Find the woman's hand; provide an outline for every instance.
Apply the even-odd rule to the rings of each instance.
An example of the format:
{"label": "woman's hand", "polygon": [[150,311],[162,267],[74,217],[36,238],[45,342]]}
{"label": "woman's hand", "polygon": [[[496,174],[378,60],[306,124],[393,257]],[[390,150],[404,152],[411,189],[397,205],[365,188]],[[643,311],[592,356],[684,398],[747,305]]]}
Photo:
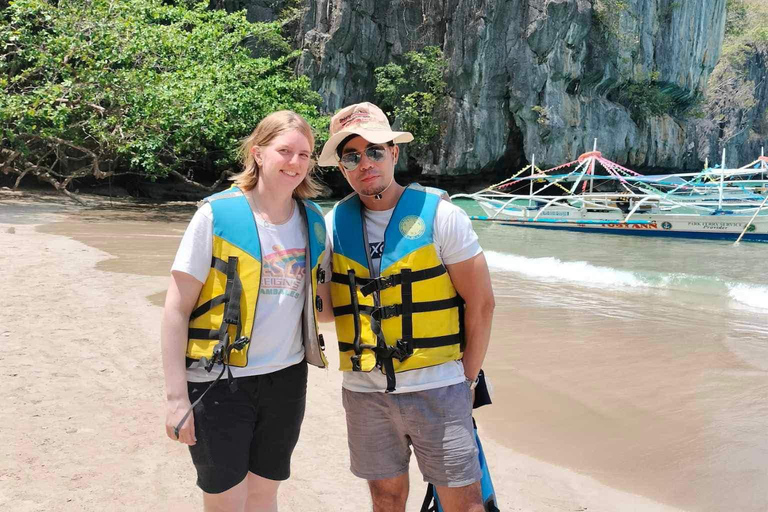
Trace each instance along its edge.
{"label": "woman's hand", "polygon": [[191,405],[189,399],[180,399],[176,400],[168,400],[166,404],[166,434],[173,440],[177,440],[182,443],[191,446],[196,443],[194,424],[194,412],[190,411],[184,423],[179,429],[177,438],[175,430],[177,426],[189,409]]}

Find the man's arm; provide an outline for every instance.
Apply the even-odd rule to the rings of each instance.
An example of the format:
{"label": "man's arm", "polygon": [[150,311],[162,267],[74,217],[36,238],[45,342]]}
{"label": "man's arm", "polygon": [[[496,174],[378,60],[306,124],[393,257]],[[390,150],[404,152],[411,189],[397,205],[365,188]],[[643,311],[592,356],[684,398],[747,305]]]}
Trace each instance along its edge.
{"label": "man's arm", "polygon": [[481,368],[489,345],[492,319],[495,303],[489,272],[483,252],[458,263],[445,265],[457,291],[465,301],[464,320],[466,345],[463,357],[463,362],[465,375],[468,379],[475,380]]}

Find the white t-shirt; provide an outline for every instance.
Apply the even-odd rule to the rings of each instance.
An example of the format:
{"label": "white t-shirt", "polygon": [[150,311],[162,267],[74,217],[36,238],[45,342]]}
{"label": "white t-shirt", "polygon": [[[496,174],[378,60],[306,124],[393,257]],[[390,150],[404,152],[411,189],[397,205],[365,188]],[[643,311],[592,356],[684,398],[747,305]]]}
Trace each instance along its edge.
{"label": "white t-shirt", "polygon": [[[258,228],[262,255],[262,274],[257,309],[248,352],[248,364],[244,368],[230,367],[234,378],[271,373],[301,362],[304,357],[301,326],[301,319],[306,293],[306,270],[305,251],[307,243],[306,229],[297,205],[290,219],[281,225],[269,224],[254,213]],[[204,283],[209,273],[212,255],[212,240],[213,216],[210,204],[205,203],[198,210],[191,221],[183,237],[172,267],[172,271],[180,271],[189,274]],[[191,368],[187,370],[188,382],[203,382],[215,380],[221,370],[221,365],[216,365],[209,374],[204,368]]]}
{"label": "white t-shirt", "polygon": [[[469,218],[461,208],[445,200],[440,200],[434,220],[433,233],[433,241],[439,257],[444,264],[450,265],[464,261],[479,254],[482,250]],[[396,393],[412,392],[443,387],[463,382],[465,378],[462,361],[450,361],[439,365],[396,374]],[[364,208],[363,210],[374,271],[378,274],[382,253],[385,230],[394,210],[375,211]],[[385,375],[376,369],[370,372],[343,372],[343,387],[351,391],[362,392],[384,392],[387,386]],[[325,215],[328,251],[322,263],[327,275],[331,275],[333,240],[333,210]]]}

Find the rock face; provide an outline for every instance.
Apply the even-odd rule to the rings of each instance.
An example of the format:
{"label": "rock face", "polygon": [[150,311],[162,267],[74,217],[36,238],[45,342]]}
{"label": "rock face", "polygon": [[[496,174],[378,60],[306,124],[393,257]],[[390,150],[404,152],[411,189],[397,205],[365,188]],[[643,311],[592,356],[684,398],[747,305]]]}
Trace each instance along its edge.
{"label": "rock face", "polygon": [[[759,156],[764,148],[768,156],[768,44],[764,42],[760,44],[750,44],[745,46],[742,55],[737,64],[724,74],[720,73],[727,63],[719,63],[709,87],[708,119],[696,123],[695,135],[701,145],[708,144],[716,153],[724,148],[727,154],[726,167],[736,167],[745,165]],[[714,162],[721,163],[720,155],[716,154]]]}
{"label": "rock face", "polygon": [[296,39],[303,52],[296,71],[308,75],[325,102],[325,107],[330,113],[346,104],[374,98],[374,68],[428,45],[440,45],[448,62],[446,77],[449,97],[439,115],[443,132],[435,154],[409,155],[423,173],[458,174],[515,170],[535,155],[537,164],[554,165],[570,161],[592,148],[594,138],[606,157],[636,168],[697,169],[706,157],[714,158],[718,151],[716,130],[706,123],[665,115],[635,122],[629,109],[610,98],[624,83],[652,81],[672,89],[681,101],[691,100],[703,91],[718,58],[724,32],[726,0],[513,0],[394,0],[388,3],[371,0],[305,0],[305,10]]}

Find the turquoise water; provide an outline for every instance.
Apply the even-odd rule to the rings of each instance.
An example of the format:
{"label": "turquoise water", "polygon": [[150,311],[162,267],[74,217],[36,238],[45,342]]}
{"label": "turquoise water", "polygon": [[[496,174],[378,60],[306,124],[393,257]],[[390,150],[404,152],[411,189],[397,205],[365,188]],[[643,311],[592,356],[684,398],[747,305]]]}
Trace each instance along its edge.
{"label": "turquoise water", "polygon": [[[475,221],[474,225],[490,267],[497,306],[486,368],[496,384],[496,405],[478,413],[483,425],[513,449],[594,476],[605,483],[689,510],[768,511],[768,306],[768,247],[762,244],[651,238],[529,229]],[[459,200],[458,204],[471,215],[483,215],[473,201]]]}

